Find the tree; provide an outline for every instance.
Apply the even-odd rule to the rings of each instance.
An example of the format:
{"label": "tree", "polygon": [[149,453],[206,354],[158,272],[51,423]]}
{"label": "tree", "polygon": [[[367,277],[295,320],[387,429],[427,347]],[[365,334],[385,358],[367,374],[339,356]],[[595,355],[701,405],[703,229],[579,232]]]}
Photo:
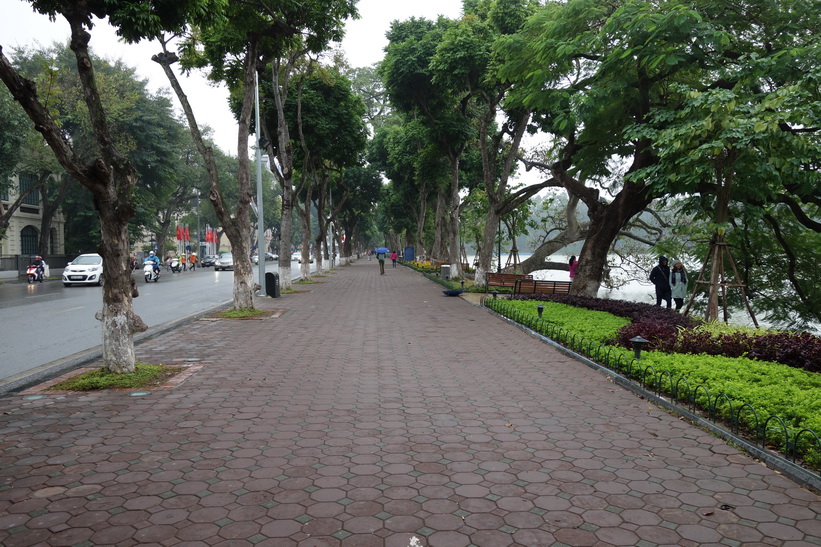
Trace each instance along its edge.
{"label": "tree", "polygon": [[441,18],[435,23],[427,20],[413,18],[404,22],[394,22],[388,34],[389,43],[380,71],[392,104],[399,110],[418,118],[428,129],[441,154],[447,158],[449,163],[449,186],[437,188],[436,223],[444,229],[437,229],[431,251],[435,258],[444,259],[451,263],[453,275],[460,275],[459,246],[460,160],[471,139],[475,137],[475,131],[471,124],[469,95],[461,94],[447,85],[453,81],[443,78],[436,80],[435,57],[446,33],[455,26],[454,22]]}
{"label": "tree", "polygon": [[484,230],[478,250],[478,260],[474,280],[477,285],[484,286],[486,273],[491,270],[492,245],[500,219],[510,214],[544,187],[540,185],[510,191],[509,180],[516,167],[516,159],[522,139],[528,129],[531,114],[530,109],[505,105],[512,85],[497,78],[495,68],[501,60],[493,48],[495,41],[518,30],[537,4],[526,0],[483,0],[476,3],[458,25],[446,32],[434,58],[435,81],[443,82],[459,96],[461,101],[470,102],[470,114],[478,128],[478,147],[481,159],[481,177],[484,194],[489,202],[484,223]]}
{"label": "tree", "polygon": [[[321,272],[321,241],[325,239],[326,218],[325,203],[332,173],[362,163],[361,157],[366,145],[365,108],[361,100],[352,92],[350,82],[334,69],[318,68],[298,81],[296,90],[289,94],[291,101],[286,104],[285,116],[295,126],[290,129],[291,134],[298,135],[299,143],[295,157],[300,165],[298,172],[301,180],[299,194],[303,205],[298,208],[302,226],[302,278],[306,280],[310,273],[308,253],[311,242],[310,220],[312,205],[316,207],[319,223],[315,251],[317,262],[317,270]],[[342,202],[347,197],[343,188],[338,188],[338,197]]]}
{"label": "tree", "polygon": [[[549,4],[528,22],[523,33],[510,39],[506,45],[509,55],[501,74],[517,84],[521,102],[537,111],[543,128],[557,139],[553,154],[546,163],[548,173],[585,203],[590,213],[590,232],[582,251],[583,258],[572,292],[594,295],[601,281],[607,252],[622,227],[655,197],[687,191],[685,186],[668,177],[665,187],[649,180],[649,174],[657,168],[662,181],[669,163],[660,159],[665,147],[650,134],[675,123],[670,116],[654,114],[687,110],[687,86],[703,91],[732,89],[740,81],[732,74],[752,56],[767,58],[786,73],[794,67],[774,62],[794,45],[804,43],[818,24],[809,3],[787,9],[778,1],[728,6],[706,1],[686,5],[673,1],[656,5],[637,1]],[[579,182],[585,179],[600,186],[594,189]],[[750,84],[769,87],[763,78]],[[798,48],[807,61],[811,58],[803,47]]]}
{"label": "tree", "polygon": [[165,29],[178,29],[192,13],[209,13],[214,6],[207,0],[194,0],[186,2],[160,1],[148,5],[119,0],[81,3],[64,0],[32,0],[33,9],[53,17],[60,15],[66,19],[71,30],[70,48],[74,54],[94,137],[96,159],[90,162],[84,161],[55,122],[38,95],[36,84],[20,76],[0,48],[0,78],[31,119],[65,170],[91,193],[100,219],[102,237],[100,251],[107,265],[103,296],[103,309],[97,316],[103,323],[103,359],[106,367],[117,373],[133,372],[135,363],[133,333],[146,330],[147,326],[133,311],[130,269],[125,268],[129,257],[128,221],[134,214],[133,194],[138,178],[134,165],[118,149],[110,122],[110,116],[103,103],[94,63],[89,50],[93,17],[108,17],[119,33],[132,41],[156,34]]}

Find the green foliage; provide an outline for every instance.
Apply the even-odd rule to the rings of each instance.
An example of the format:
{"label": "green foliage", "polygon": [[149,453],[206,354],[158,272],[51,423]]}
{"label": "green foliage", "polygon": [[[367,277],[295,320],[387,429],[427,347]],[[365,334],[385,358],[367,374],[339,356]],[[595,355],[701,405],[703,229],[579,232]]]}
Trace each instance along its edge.
{"label": "green foliage", "polygon": [[775,333],[775,329],[761,327],[757,328],[753,327],[726,323],[722,321],[706,321],[700,323],[693,328],[694,331],[708,333],[712,336],[729,335],[738,333],[752,336]]}
{"label": "green foliage", "polygon": [[621,328],[631,322],[628,318],[618,317],[608,313],[583,309],[563,304],[552,302],[514,300],[505,302],[505,308],[515,310],[522,317],[529,315],[531,321],[538,318],[537,305],[544,305],[543,321],[574,332],[574,333],[587,339],[600,343],[604,343],[612,339]]}
{"label": "green foliage", "polygon": [[169,378],[179,373],[181,368],[161,365],[155,365],[136,363],[135,372],[128,374],[116,374],[105,368],[88,372],[72,377],[53,386],[49,389],[56,390],[87,391],[109,389],[127,389],[142,388],[160,385]]}
{"label": "green foliage", "polygon": [[9,91],[3,86],[0,90],[0,125],[3,129],[0,133],[0,190],[7,189],[9,178],[15,171],[19,160],[20,150],[24,142],[29,121],[22,109],[13,99]]}
{"label": "green foliage", "polygon": [[[608,314],[575,308],[570,310],[552,309],[549,302],[512,301],[486,299],[485,305],[497,312],[539,332],[552,334],[576,351],[590,350],[587,356],[629,377],[641,381],[647,386],[669,394],[678,386],[676,399],[686,404],[693,395],[700,407],[713,409],[718,416],[727,421],[739,420],[743,430],[755,433],[769,417],[779,416],[786,423],[791,440],[802,428],[821,433],[821,375],[777,363],[758,361],[742,357],[732,358],[721,356],[673,354],[649,351],[643,352],[640,364],[633,359],[633,352],[624,348],[594,343],[604,339],[594,324],[592,329],[586,317],[588,313],[596,313],[600,320],[605,321]],[[821,448],[812,444],[810,436],[804,436],[798,451],[811,466],[821,469]],[[784,435],[771,420],[767,438],[783,449]],[[545,304],[544,321],[538,321],[535,306],[539,303]],[[747,408],[740,410],[746,404],[752,405],[759,419]],[[732,410],[723,398],[723,393],[732,401]],[[559,326],[563,331],[550,331],[551,326]],[[708,389],[695,390],[700,385]]]}
{"label": "green foliage", "polygon": [[264,310],[252,309],[239,309],[234,308],[214,314],[214,317],[229,319],[248,319],[266,316],[270,316],[270,312]]}

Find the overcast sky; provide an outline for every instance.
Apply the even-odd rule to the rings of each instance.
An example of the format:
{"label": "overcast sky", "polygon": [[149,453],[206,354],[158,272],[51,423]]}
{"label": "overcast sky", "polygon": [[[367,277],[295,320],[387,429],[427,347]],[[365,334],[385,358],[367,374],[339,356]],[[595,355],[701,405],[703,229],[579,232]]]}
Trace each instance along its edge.
{"label": "overcast sky", "polygon": [[[439,14],[454,19],[461,15],[462,0],[416,0],[409,2],[398,0],[359,0],[358,7],[361,19],[347,22],[346,35],[342,45],[351,65],[355,67],[369,66],[381,60],[384,54],[383,49],[387,43],[385,34],[393,20],[403,20],[414,16],[435,19]],[[11,54],[9,48],[41,45],[47,47],[55,41],[65,43],[70,33],[64,18],[51,23],[47,17],[34,13],[29,2],[21,0],[0,0],[0,43],[7,57]],[[192,104],[199,123],[210,125],[215,131],[214,139],[218,146],[228,153],[236,155],[237,135],[236,123],[226,104],[227,92],[222,88],[211,85],[200,74],[184,79],[182,85]],[[96,25],[92,33],[91,45],[95,54],[111,60],[121,59],[126,64],[136,68],[139,75],[148,80],[152,91],[162,88],[170,88],[160,66],[149,59],[160,50],[158,45],[146,42],[135,45],[119,44],[112,28],[105,24]]]}

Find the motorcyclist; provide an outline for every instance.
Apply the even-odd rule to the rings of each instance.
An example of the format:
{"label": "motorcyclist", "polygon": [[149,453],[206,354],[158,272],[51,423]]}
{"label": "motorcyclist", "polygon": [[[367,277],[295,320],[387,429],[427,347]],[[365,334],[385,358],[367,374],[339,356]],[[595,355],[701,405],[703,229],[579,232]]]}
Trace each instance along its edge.
{"label": "motorcyclist", "polygon": [[44,279],[45,266],[45,262],[42,256],[37,255],[32,258],[32,265],[36,267],[36,272],[37,280],[42,283]]}
{"label": "motorcyclist", "polygon": [[150,251],[149,256],[145,258],[144,262],[153,264],[153,271],[158,274],[160,270],[160,265],[161,263],[159,257],[155,255],[155,251]]}

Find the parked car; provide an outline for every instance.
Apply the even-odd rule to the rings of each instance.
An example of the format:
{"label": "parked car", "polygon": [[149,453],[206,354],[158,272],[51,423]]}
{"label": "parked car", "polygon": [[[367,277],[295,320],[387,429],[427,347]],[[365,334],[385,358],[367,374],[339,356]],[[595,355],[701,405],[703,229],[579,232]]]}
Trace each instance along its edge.
{"label": "parked car", "polygon": [[214,264],[215,271],[219,271],[228,269],[233,270],[234,266],[234,262],[232,253],[228,252],[220,253]]}
{"label": "parked car", "polygon": [[207,255],[202,258],[200,265],[202,267],[209,267],[214,266],[216,261],[218,257],[218,255]]}
{"label": "parked car", "polygon": [[[278,256],[269,252],[266,252],[266,256],[265,260],[268,261],[273,261],[278,260]],[[254,255],[252,258],[254,264],[258,264],[259,260],[258,255]]]}
{"label": "parked car", "polygon": [[65,267],[62,277],[62,283],[67,287],[73,284],[90,284],[103,285],[103,258],[98,254],[82,254],[77,257]]}

